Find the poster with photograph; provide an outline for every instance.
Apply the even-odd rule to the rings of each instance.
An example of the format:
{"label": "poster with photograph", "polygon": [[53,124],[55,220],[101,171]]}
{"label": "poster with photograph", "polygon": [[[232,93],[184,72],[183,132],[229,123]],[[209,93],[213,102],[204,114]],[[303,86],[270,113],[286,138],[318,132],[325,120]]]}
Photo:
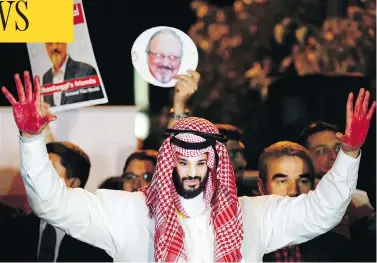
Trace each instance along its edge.
{"label": "poster with photograph", "polygon": [[198,63],[198,52],[196,46],[190,37],[183,32],[175,28],[162,26],[149,29],[143,32],[135,41],[132,48],[131,53],[132,62],[135,69],[144,80],[153,85],[161,87],[174,87],[177,81],[174,77],[178,74],[188,74],[186,70],[196,70]]}
{"label": "poster with photograph", "polygon": [[39,75],[42,83],[41,92],[43,96],[43,100],[51,106],[51,112],[56,112],[66,110],[107,103],[108,99],[93,50],[87,26],[82,1],[80,0],[75,0],[73,9],[74,15],[74,42],[70,43],[28,43],[27,46],[33,76]]}

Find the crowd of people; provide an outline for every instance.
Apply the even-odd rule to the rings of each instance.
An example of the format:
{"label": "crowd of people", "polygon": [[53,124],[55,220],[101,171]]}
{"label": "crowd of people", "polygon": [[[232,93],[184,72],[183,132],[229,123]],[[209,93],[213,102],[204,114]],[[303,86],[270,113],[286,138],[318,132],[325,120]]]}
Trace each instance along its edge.
{"label": "crowd of people", "polygon": [[345,109],[347,126],[343,134],[336,126],[323,122],[310,124],[296,141],[281,141],[268,146],[260,155],[258,177],[253,186],[245,182],[244,174],[247,163],[244,154],[247,150],[242,142],[242,131],[233,125],[221,123],[214,124],[202,118],[190,116],[186,108],[187,101],[197,91],[200,78],[199,72],[190,71],[191,78],[182,78],[175,87],[174,101],[167,129],[159,150],[137,150],[127,158],[121,176],[108,178],[94,194],[83,189],[90,175],[90,157],[80,147],[69,142],[54,141],[46,143],[44,134],[50,121],[60,121],[41,105],[39,80],[37,76],[32,85],[29,73],[25,71],[23,84],[19,75],[14,75],[18,96],[14,96],[5,88],[1,89],[13,107],[14,119],[20,131],[21,174],[33,213],[27,214],[16,208],[1,204],[0,217],[0,261],[24,262],[37,261],[94,262],[124,261],[187,262],[245,262],[360,261],[376,261],[375,203],[371,203],[366,192],[356,189],[361,152],[376,105],[369,103],[370,93],[362,88],[358,95],[350,94]]}

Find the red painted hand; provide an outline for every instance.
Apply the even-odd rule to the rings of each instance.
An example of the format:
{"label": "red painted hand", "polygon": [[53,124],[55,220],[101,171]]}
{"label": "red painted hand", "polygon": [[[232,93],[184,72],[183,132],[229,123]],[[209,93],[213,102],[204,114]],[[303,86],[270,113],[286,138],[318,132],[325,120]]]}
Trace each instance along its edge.
{"label": "red painted hand", "polygon": [[19,74],[14,75],[19,101],[18,103],[6,87],[2,87],[2,91],[8,100],[11,104],[13,108],[13,112],[15,121],[19,129],[23,134],[25,136],[30,137],[37,134],[41,133],[44,128],[46,127],[49,122],[55,120],[56,116],[51,114],[48,112],[44,113],[41,107],[40,80],[37,75],[34,79],[34,94],[32,91],[32,86],[29,72],[25,70],[24,75],[24,79],[25,89],[21,81]]}
{"label": "red painted hand", "polygon": [[372,117],[376,107],[376,102],[374,101],[368,111],[370,95],[369,91],[365,91],[364,88],[360,89],[358,97],[355,104],[355,110],[353,110],[353,93],[350,93],[348,97],[346,115],[346,128],[344,136],[343,134],[337,134],[342,143],[342,148],[346,151],[354,151],[359,150],[364,143],[366,139],[370,125],[370,121]]}

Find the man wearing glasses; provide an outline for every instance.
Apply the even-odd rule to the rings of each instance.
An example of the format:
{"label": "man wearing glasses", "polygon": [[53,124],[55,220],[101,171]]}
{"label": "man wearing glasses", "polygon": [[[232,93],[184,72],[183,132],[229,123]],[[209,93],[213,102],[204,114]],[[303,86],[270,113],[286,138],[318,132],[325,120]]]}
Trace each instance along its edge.
{"label": "man wearing glasses", "polygon": [[130,155],[126,161],[122,176],[123,186],[123,191],[133,192],[137,191],[141,188],[145,187],[149,184],[152,179],[157,159],[157,151],[151,150],[138,150]]}
{"label": "man wearing glasses", "polygon": [[299,143],[308,149],[311,155],[314,164],[315,170],[316,180],[315,185],[317,185],[320,179],[330,170],[334,163],[341,146],[340,140],[336,137],[336,133],[340,130],[336,126],[325,122],[319,122],[317,123],[313,123],[311,124],[303,130],[299,139]]}
{"label": "man wearing glasses", "polygon": [[146,49],[148,60],[148,64],[149,70],[155,79],[164,84],[170,82],[177,74],[181,64],[181,60],[183,53],[183,45],[182,41],[178,35],[173,30],[167,29],[163,29],[158,31],[151,37]]}
{"label": "man wearing glasses", "polygon": [[[315,187],[326,173],[330,170],[334,163],[341,147],[341,143],[335,134],[341,130],[337,126],[324,122],[316,122],[309,125],[303,130],[298,141],[298,142],[309,150],[315,169]],[[352,238],[352,232],[356,231],[352,229],[352,225],[358,220],[364,217],[371,217],[374,209],[370,203],[367,193],[364,191],[357,189],[352,193],[352,200],[341,223],[332,230],[348,238]]]}

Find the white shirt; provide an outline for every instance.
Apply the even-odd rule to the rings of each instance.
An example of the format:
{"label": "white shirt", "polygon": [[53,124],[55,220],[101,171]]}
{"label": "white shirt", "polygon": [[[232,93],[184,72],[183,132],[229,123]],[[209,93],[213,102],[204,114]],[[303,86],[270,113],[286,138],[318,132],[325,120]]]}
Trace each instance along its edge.
{"label": "white shirt", "polygon": [[[62,239],[64,238],[65,232],[55,227],[54,228],[56,232],[56,238],[55,253],[55,257],[54,261],[55,263],[59,254],[59,250]],[[38,258],[39,256],[40,249],[42,238],[43,232],[45,228],[47,225],[47,223],[42,220],[40,220],[40,226],[38,248]]]}
{"label": "white shirt", "polygon": [[[144,195],[139,192],[131,193],[127,192],[101,189],[94,194],[81,188],[67,189],[63,180],[57,174],[49,159],[43,137],[39,135],[31,139],[20,138],[21,166],[21,172],[30,204],[34,213],[50,224],[66,231],[66,233],[82,241],[105,250],[115,261],[134,262],[154,262],[154,240],[155,228],[154,219],[149,217]],[[271,195],[256,197],[239,197],[243,219],[244,238],[241,249],[243,261],[250,262],[262,262],[263,255],[283,247],[301,243],[309,240],[330,230],[339,223],[346,210],[357,182],[360,155],[356,160],[340,151],[332,169],[325,175],[315,190],[308,194],[304,194],[294,198]],[[194,215],[189,219],[180,221],[185,232],[184,244],[189,261],[206,262],[214,262],[214,243],[213,230],[208,226],[210,209],[199,209],[200,198],[183,201],[184,208]]]}
{"label": "white shirt", "polygon": [[[61,83],[64,81],[64,77],[66,69],[66,67],[68,59],[68,54],[65,61],[59,69],[58,72],[55,71],[53,67],[52,68],[53,84],[60,83]],[[62,92],[54,92],[53,95],[54,104],[55,106],[59,106],[61,104],[61,100]]]}
{"label": "white shirt", "polygon": [[[181,203],[185,210],[189,218],[177,217],[182,227],[185,234],[184,245],[188,261],[191,262],[213,262],[213,256],[215,252],[215,248],[214,246],[215,242],[213,225],[210,225],[210,208],[206,208],[203,193],[198,196],[192,199],[185,199],[181,197],[180,198]],[[206,249],[206,253],[203,254],[195,253],[195,251],[200,251],[204,248]],[[195,243],[190,241],[195,240]]]}

